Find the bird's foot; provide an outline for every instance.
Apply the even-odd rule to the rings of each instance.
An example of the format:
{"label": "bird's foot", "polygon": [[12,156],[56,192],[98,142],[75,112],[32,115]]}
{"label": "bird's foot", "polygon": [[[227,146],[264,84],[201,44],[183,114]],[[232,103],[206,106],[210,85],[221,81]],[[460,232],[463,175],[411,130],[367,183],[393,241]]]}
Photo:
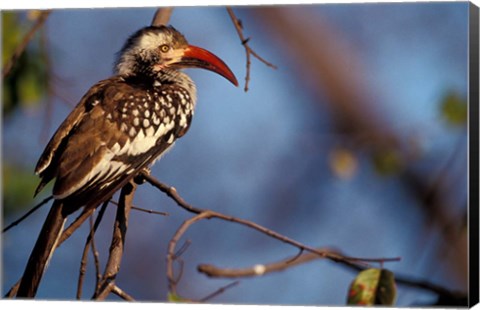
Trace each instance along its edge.
{"label": "bird's foot", "polygon": [[146,175],[150,175],[151,171],[150,167],[146,167],[139,171],[139,173],[134,178],[134,182],[139,185],[140,185],[146,182],[145,178],[143,177]]}

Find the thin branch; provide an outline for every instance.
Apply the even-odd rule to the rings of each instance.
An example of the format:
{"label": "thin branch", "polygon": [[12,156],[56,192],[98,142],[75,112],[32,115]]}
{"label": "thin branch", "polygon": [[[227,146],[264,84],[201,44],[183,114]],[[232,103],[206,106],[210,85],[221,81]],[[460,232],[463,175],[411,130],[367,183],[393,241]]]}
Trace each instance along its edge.
{"label": "thin branch", "polygon": [[[203,273],[209,277],[218,278],[228,278],[251,277],[264,275],[269,273],[281,271],[310,261],[320,259],[321,257],[315,253],[310,252],[305,254],[297,255],[284,259],[278,262],[267,264],[259,264],[246,268],[231,269],[227,268],[219,268],[215,266],[207,264],[201,264],[196,268],[199,272]],[[334,252],[333,250],[320,248],[316,250],[323,252],[326,251]]]}
{"label": "thin branch", "polygon": [[132,206],[132,210],[134,210],[151,214],[153,214],[165,216],[169,216],[169,213],[165,212],[157,211],[149,209],[146,209],[138,207]]}
{"label": "thin branch", "polygon": [[312,253],[320,257],[349,266],[355,266],[359,268],[364,265],[368,266],[367,262],[372,262],[381,263],[400,260],[400,258],[360,258],[344,256],[332,251],[324,250],[319,250],[308,246],[266,228],[253,222],[226,215],[210,210],[206,210],[183,222],[169,242],[167,258],[167,277],[169,284],[169,292],[177,295],[176,285],[178,284],[174,272],[173,263],[176,259],[175,252],[176,245],[185,232],[195,223],[203,219],[210,219],[215,218],[240,224],[254,229],[276,239],[301,249]]}
{"label": "thin branch", "polygon": [[[197,270],[209,277],[216,278],[236,278],[261,276],[266,274],[285,270],[294,266],[317,260],[321,257],[314,253],[306,253],[301,255],[296,255],[293,257],[287,258],[280,261],[268,264],[259,264],[246,268],[238,268],[234,269],[228,268],[219,268],[215,266],[207,264],[202,264],[198,265]],[[454,297],[463,296],[462,292],[453,292],[445,288],[430,282],[422,280],[410,278],[401,274],[395,273],[395,282],[399,285],[420,289],[427,290],[442,296]],[[364,270],[365,268],[355,265],[346,266],[357,272]],[[317,249],[320,251],[324,251],[329,249]]]}
{"label": "thin branch", "polygon": [[112,288],[111,292],[115,294],[121,298],[127,301],[135,301],[135,299],[131,296],[125,292],[116,285],[115,284]]}
{"label": "thin branch", "polygon": [[171,16],[173,9],[172,7],[164,7],[166,8],[161,8],[157,9],[152,20],[151,24],[152,26],[156,26],[167,25]]}
{"label": "thin branch", "polygon": [[83,286],[83,282],[86,271],[86,265],[88,260],[88,256],[87,256],[89,248],[90,248],[90,242],[89,238],[94,235],[93,234],[93,219],[94,218],[90,217],[90,232],[84,247],[81,260],[80,265],[79,277],[77,283],[77,288],[76,299],[80,301],[82,293]]}
{"label": "thin branch", "polygon": [[[132,210],[134,210],[151,214],[161,215],[165,216],[169,216],[169,213],[160,211],[156,211],[151,209],[146,209],[134,206],[133,204],[131,207]],[[117,202],[112,200],[111,203],[118,206],[118,204]]]}
{"label": "thin branch", "polygon": [[176,257],[174,259],[178,264],[180,268],[180,272],[179,270],[178,274],[173,282],[176,285],[181,279],[183,275],[184,269],[184,263],[183,259]]}
{"label": "thin branch", "polygon": [[101,287],[99,287],[99,288],[92,298],[92,299],[99,300],[105,300],[108,295],[114,290],[115,285],[114,281],[102,281],[101,283]]}
{"label": "thin branch", "polygon": [[105,299],[115,286],[115,278],[119,271],[124,250],[124,246],[125,242],[128,225],[129,216],[134,195],[137,187],[136,183],[131,181],[122,188],[120,195],[114,227],[108,260],[101,281],[92,298],[94,299],[101,300]]}
{"label": "thin branch", "polygon": [[176,253],[175,249],[177,243],[182,236],[188,229],[191,225],[200,220],[208,217],[209,213],[205,212],[197,215],[187,220],[179,227],[174,235],[170,241],[168,246],[167,263],[167,276],[169,291],[172,294],[177,295],[177,291],[176,287],[178,279],[175,277],[174,272],[173,263],[176,259],[175,253]]}
{"label": "thin branch", "polygon": [[16,48],[13,54],[10,59],[6,64],[2,71],[2,79],[5,79],[11,71],[14,66],[35,34],[43,25],[47,19],[51,12],[51,10],[47,10],[42,12],[41,12],[39,16],[36,20],[34,24],[31,28],[26,34],[23,38],[21,42]]}
{"label": "thin branch", "polygon": [[146,181],[164,193],[169,197],[173,199],[179,206],[192,213],[199,214],[204,211],[201,209],[196,208],[187,203],[178,193],[175,188],[164,184],[160,182],[149,174],[145,173],[142,172],[141,175]]}
{"label": "thin branch", "polygon": [[233,11],[231,7],[226,7],[228,13],[233,23],[241,42],[245,49],[246,57],[246,69],[245,84],[244,91],[247,92],[250,79],[251,55],[252,55],[260,61],[269,67],[277,70],[277,66],[267,61],[255,52],[248,44],[250,38],[245,38],[243,34],[243,27],[242,23],[236,16]]}
{"label": "thin branch", "polygon": [[38,209],[44,205],[48,202],[53,198],[53,196],[49,196],[43,200],[22,216],[20,218],[13,222],[2,230],[2,233],[4,233],[8,231],[8,230],[22,222],[24,220]]}
{"label": "thin branch", "polygon": [[227,290],[239,284],[241,282],[237,281],[235,281],[233,282],[228,284],[222,287],[210,294],[203,298],[198,301],[200,302],[205,302],[223,293]]}
{"label": "thin branch", "polygon": [[174,257],[177,258],[183,255],[190,245],[191,244],[191,240],[186,240],[182,245],[178,251],[174,254]]}
{"label": "thin branch", "polygon": [[[95,210],[95,208],[91,208],[87,210],[85,208],[78,217],[72,222],[68,228],[64,230],[57,243],[54,250],[57,248],[66,240],[83,224],[83,222],[91,216]],[[21,280],[21,278],[9,291],[5,296],[10,298],[15,296],[18,290]],[[48,197],[39,205],[34,208],[34,210],[29,211],[30,215],[32,213],[42,205],[49,201],[53,197]],[[111,198],[111,197],[103,204],[107,205]],[[28,212],[24,217],[29,216]],[[9,225],[13,227],[13,224]]]}
{"label": "thin branch", "polygon": [[96,246],[94,240],[95,239],[92,239],[91,246],[92,252],[94,259],[95,271],[96,275],[96,279],[95,288],[97,289],[99,286],[99,282],[101,281],[101,277],[100,264],[99,254],[96,248]]}
{"label": "thin branch", "polygon": [[149,174],[143,172],[139,175],[145,180],[158,189],[166,194],[176,202],[179,206],[192,213],[197,215],[183,222],[169,242],[167,258],[167,277],[169,285],[169,292],[176,295],[176,287],[178,280],[174,273],[173,263],[176,259],[175,251],[176,245],[185,232],[195,223],[203,219],[208,219],[215,218],[240,224],[256,230],[273,238],[296,247],[301,251],[307,251],[319,256],[348,266],[367,265],[372,262],[381,263],[401,260],[399,257],[391,258],[361,258],[344,256],[332,251],[322,251],[308,246],[264,227],[253,222],[226,215],[210,210],[204,210],[194,207],[186,202],[178,193],[175,188],[164,184],[160,182]]}
{"label": "thin branch", "polygon": [[[77,294],[76,298],[81,299],[83,284],[84,277],[86,272],[86,266],[88,259],[87,253],[91,246],[94,257],[96,256],[95,252],[94,243],[94,235],[102,219],[107,206],[109,202],[108,201],[104,202],[94,223],[91,227],[89,235],[88,235],[82,256],[80,268],[79,277],[77,288]],[[96,288],[98,286],[98,282],[97,284]],[[92,217],[89,218],[92,220]]]}

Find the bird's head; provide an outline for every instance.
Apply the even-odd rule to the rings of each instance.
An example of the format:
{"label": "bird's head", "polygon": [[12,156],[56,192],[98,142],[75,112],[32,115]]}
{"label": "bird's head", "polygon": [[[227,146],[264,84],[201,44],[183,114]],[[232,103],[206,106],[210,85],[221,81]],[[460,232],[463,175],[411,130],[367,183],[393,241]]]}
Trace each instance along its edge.
{"label": "bird's head", "polygon": [[150,26],[141,29],[131,36],[127,41],[119,54],[115,67],[117,73],[123,75],[135,75],[156,76],[163,71],[171,69],[194,68],[201,68],[209,70],[221,75],[235,85],[238,85],[236,78],[232,72],[224,62],[212,53],[202,48],[191,45],[189,45],[185,37],[171,26]]}

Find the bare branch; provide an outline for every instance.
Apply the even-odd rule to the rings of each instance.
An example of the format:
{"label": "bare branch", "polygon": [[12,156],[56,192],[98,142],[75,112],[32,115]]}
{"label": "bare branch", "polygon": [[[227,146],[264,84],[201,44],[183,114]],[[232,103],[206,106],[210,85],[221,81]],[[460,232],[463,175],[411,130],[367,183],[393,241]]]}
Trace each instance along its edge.
{"label": "bare branch", "polygon": [[[105,211],[108,204],[108,199],[102,206],[96,219],[95,224],[91,225],[90,233],[87,238],[86,242],[82,256],[80,268],[79,278],[77,288],[77,294],[76,298],[81,299],[83,283],[84,276],[86,272],[86,266],[88,258],[87,253],[88,255],[88,250],[91,246],[94,257],[96,257],[96,252],[94,246],[94,235],[103,217]],[[97,278],[97,288],[98,286],[98,276]],[[92,217],[89,218],[92,220]]]}
{"label": "bare branch", "polygon": [[151,24],[152,26],[156,26],[167,25],[171,16],[173,9],[172,7],[167,7],[163,8],[158,8],[152,20]]}
{"label": "bare branch", "polygon": [[139,208],[141,207],[132,206],[132,210],[134,210],[151,214],[153,214],[165,216],[169,216],[169,213],[158,211],[153,210],[149,209]]}
{"label": "bare branch", "polygon": [[231,7],[226,7],[227,11],[233,23],[241,42],[245,49],[246,55],[246,69],[245,84],[244,91],[247,92],[250,79],[251,55],[252,55],[260,61],[269,67],[274,69],[278,69],[275,65],[267,61],[256,53],[248,44],[250,38],[245,38],[243,34],[243,26],[240,20],[236,16],[233,11]]}
{"label": "bare branch", "polygon": [[38,209],[44,205],[48,202],[53,198],[53,196],[49,196],[43,200],[38,204],[22,216],[20,218],[13,222],[2,230],[2,233],[4,233],[8,231],[8,230],[22,222],[24,220]]}
{"label": "bare branch", "polygon": [[51,10],[48,10],[41,12],[34,24],[31,28],[23,38],[21,42],[16,48],[12,56],[5,66],[2,71],[2,78],[5,79],[11,71],[17,61],[23,53],[25,49],[33,37],[36,32],[41,28],[47,19],[51,12]]}
{"label": "bare branch", "polygon": [[241,282],[237,281],[235,281],[233,282],[220,288],[214,292],[203,298],[198,301],[200,302],[205,302],[223,293],[227,290],[239,284]]}
{"label": "bare branch", "polygon": [[94,299],[101,300],[105,299],[115,286],[115,278],[119,271],[123,254],[126,235],[128,224],[129,216],[133,199],[137,185],[135,182],[131,181],[122,188],[120,195],[114,227],[109,256],[102,279],[92,298]]}
{"label": "bare branch", "polygon": [[177,258],[183,255],[183,253],[187,250],[191,243],[191,240],[186,240],[182,245],[178,251],[174,254],[174,257]]}
{"label": "bare branch", "polygon": [[[274,263],[266,264],[259,264],[246,268],[238,268],[234,269],[228,268],[219,268],[215,266],[207,264],[200,264],[197,268],[198,271],[209,277],[216,278],[231,278],[250,277],[261,276],[266,274],[285,270],[289,268],[321,258],[321,257],[314,253],[304,253],[306,254],[293,256]],[[410,278],[401,274],[395,273],[395,282],[399,285],[431,291],[441,296],[446,296],[456,298],[463,296],[463,294],[459,292],[453,292],[445,288],[430,282],[422,280]],[[364,270],[364,268],[357,265],[350,265],[347,267],[358,272]],[[334,252],[334,250],[318,248],[319,251],[329,251]],[[338,251],[337,253],[341,255]]]}
{"label": "bare branch", "polygon": [[[137,208],[134,204],[133,206],[132,204],[131,209],[134,210],[147,213],[161,215],[165,216],[169,216],[169,213],[165,212],[157,211],[150,209],[146,209],[138,207]],[[118,203],[115,201],[111,200],[110,202],[113,204],[118,206]]]}
{"label": "bare branch", "polygon": [[194,207],[186,202],[178,193],[175,188],[164,184],[160,182],[149,174],[142,172],[140,176],[152,185],[174,200],[179,206],[192,213],[197,215],[183,222],[169,242],[167,258],[167,276],[169,288],[169,292],[174,295],[177,295],[177,291],[178,277],[175,277],[173,263],[177,258],[175,249],[178,242],[191,225],[203,219],[217,218],[223,220],[237,223],[254,229],[273,238],[296,247],[301,251],[294,257],[289,259],[290,264],[295,258],[301,256],[302,251],[308,251],[313,255],[321,258],[325,258],[352,267],[361,268],[369,265],[366,263],[381,263],[400,260],[400,257],[390,258],[360,258],[344,256],[332,251],[324,250],[320,250],[310,247],[264,227],[253,222],[226,215],[210,210],[204,210]]}
{"label": "bare branch", "polygon": [[[320,259],[321,257],[315,253],[307,253],[287,258],[278,262],[267,264],[257,264],[247,268],[235,269],[219,268],[215,266],[207,264],[201,264],[196,268],[199,272],[203,273],[209,277],[220,278],[228,278],[249,277],[260,276],[268,273],[282,271],[291,267],[295,266],[314,260]],[[318,248],[317,250],[322,252],[327,251],[334,253],[334,250]]]}
{"label": "bare branch", "polygon": [[142,172],[141,175],[146,181],[164,193],[171,198],[181,207],[190,212],[197,214],[198,214],[204,211],[202,209],[198,209],[194,207],[189,204],[179,195],[174,187],[168,186],[160,182],[149,174]]}
{"label": "bare branch", "polygon": [[[321,258],[325,258],[348,266],[354,266],[357,268],[362,268],[362,266],[370,266],[366,263],[376,262],[374,263],[381,263],[400,260],[400,258],[362,258],[350,257],[342,255],[337,252],[326,250],[319,250],[308,246],[264,227],[253,222],[226,215],[210,210],[204,210],[191,218],[183,222],[169,242],[167,258],[167,277],[169,284],[169,292],[176,295],[178,290],[176,288],[178,281],[174,274],[173,262],[176,260],[175,249],[178,242],[187,230],[195,223],[203,219],[210,219],[215,218],[240,224],[252,228],[273,238],[294,246],[301,250],[307,251]],[[167,186],[163,186],[163,188],[172,188]],[[193,208],[196,212],[199,209]],[[293,258],[289,258],[290,262]],[[175,195],[178,195],[175,190]]]}
{"label": "bare branch", "polygon": [[115,294],[121,298],[127,301],[135,301],[135,299],[131,296],[119,288],[118,286],[114,285],[112,288],[111,292]]}
{"label": "bare branch", "polygon": [[169,292],[177,296],[176,286],[178,281],[174,274],[173,262],[176,260],[175,249],[177,243],[181,237],[188,229],[192,224],[200,220],[209,216],[209,212],[205,212],[199,214],[194,217],[187,220],[179,227],[177,231],[169,242],[167,258],[167,276],[169,288]]}

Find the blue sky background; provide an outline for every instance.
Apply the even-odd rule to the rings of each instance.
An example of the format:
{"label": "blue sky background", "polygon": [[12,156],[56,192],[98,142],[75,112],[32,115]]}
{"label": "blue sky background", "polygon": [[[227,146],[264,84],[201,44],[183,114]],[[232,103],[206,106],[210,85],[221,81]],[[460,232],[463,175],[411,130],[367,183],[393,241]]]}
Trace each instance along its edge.
{"label": "blue sky background", "polygon": [[[426,225],[425,214],[395,176],[381,177],[374,170],[365,154],[358,154],[359,168],[351,180],[343,180],[332,174],[329,164],[329,152],[342,137],[334,129],[327,104],[320,105],[307,87],[293,60],[269,37],[269,31],[248,8],[236,8],[252,47],[261,55],[280,68],[274,71],[253,59],[249,92],[243,92],[246,56],[224,7],[192,7],[174,9],[170,23],[185,34],[190,43],[211,50],[229,65],[242,85],[237,89],[217,75],[201,70],[188,70],[197,85],[199,96],[196,114],[190,131],[152,170],[153,176],[176,187],[185,199],[196,206],[251,220],[311,246],[331,246],[357,257],[402,257],[401,261],[385,265],[395,272],[430,281],[454,290],[466,290],[466,273],[452,265],[451,253],[440,254],[438,244],[444,240],[436,229]],[[420,150],[420,157],[413,165],[434,177],[453,153],[456,159],[450,169],[454,182],[449,183],[449,216],[460,219],[465,207],[467,176],[465,130],[448,128],[441,119],[438,104],[448,90],[467,96],[468,3],[448,3],[374,4],[329,4],[295,8],[301,13],[305,10],[334,29],[339,41],[348,43],[349,51],[361,64],[363,81],[376,101],[375,106],[387,123],[402,140],[414,138]],[[75,103],[96,81],[110,76],[115,54],[129,35],[150,22],[155,10],[148,8],[130,9],[86,9],[53,11],[46,25],[53,68],[65,96]],[[135,204],[148,209],[157,209],[171,214],[167,217],[132,212],[124,259],[117,284],[138,300],[166,300],[165,258],[167,243],[181,222],[190,216],[162,194],[145,185],[137,191]],[[231,268],[272,262],[297,254],[296,249],[235,224],[212,220],[195,225],[185,236],[193,242],[183,256],[186,268],[178,292],[188,298],[201,298],[231,281],[209,279],[195,271],[198,263],[208,263]],[[217,297],[211,302],[244,304],[341,305],[345,303],[348,287],[356,274],[335,263],[318,261],[259,278],[241,280],[240,284]],[[18,111],[3,122],[3,159],[32,170],[49,137],[72,108],[54,97],[54,110],[47,138],[41,135],[46,115],[41,105]],[[38,295],[45,299],[74,299],[80,256],[88,229],[86,225],[55,253]],[[21,225],[3,236],[3,293],[19,278],[46,213],[46,209],[36,213]],[[402,306],[434,301],[434,295],[400,287],[397,305]],[[105,263],[114,212],[113,206],[97,234],[97,246]],[[84,291],[88,299],[94,282],[91,264]],[[20,211],[3,220],[8,224],[25,211]],[[312,41],[316,32],[310,28]]]}

